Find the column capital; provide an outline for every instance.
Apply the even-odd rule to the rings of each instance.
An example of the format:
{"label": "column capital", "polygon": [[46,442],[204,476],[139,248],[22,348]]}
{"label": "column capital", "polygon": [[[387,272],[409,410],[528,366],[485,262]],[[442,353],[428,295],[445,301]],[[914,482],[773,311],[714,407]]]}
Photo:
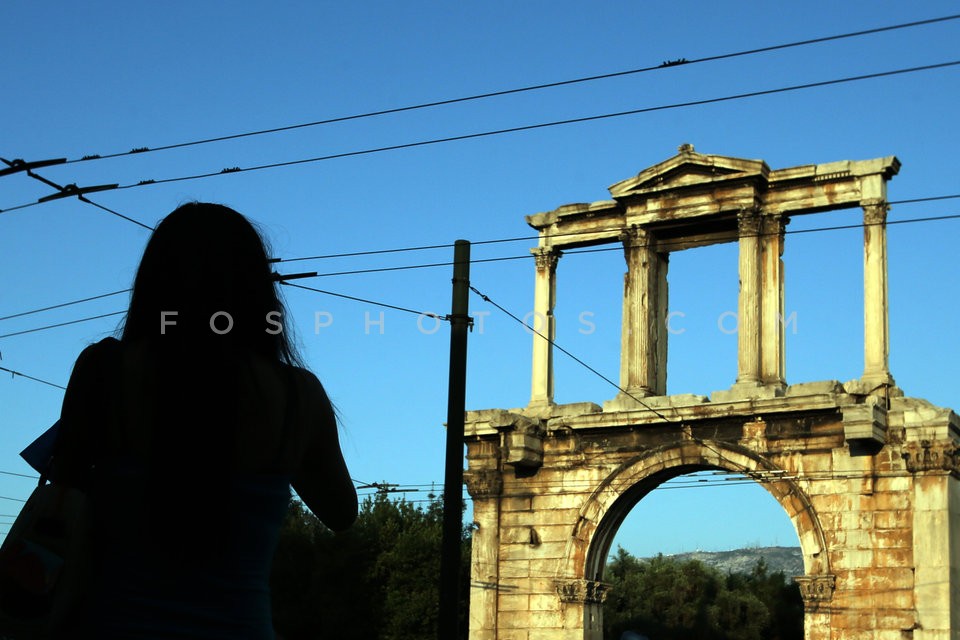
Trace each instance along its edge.
{"label": "column capital", "polygon": [[808,607],[814,607],[820,604],[832,601],[835,588],[836,579],[835,575],[826,574],[824,575],[810,575],[798,576],[794,578],[799,588],[804,604]]}
{"label": "column capital", "polygon": [[913,473],[926,472],[949,472],[955,475],[960,474],[960,446],[954,441],[938,441],[922,440],[905,443],[901,455],[909,472]]}
{"label": "column capital", "polygon": [[761,231],[762,217],[759,208],[742,208],[737,216],[739,236],[759,236]]}
{"label": "column capital", "polygon": [[652,249],[652,235],[646,228],[632,224],[631,226],[622,230],[618,236],[625,249],[630,248],[643,248],[648,247]]}
{"label": "column capital", "polygon": [[550,270],[555,270],[559,259],[562,254],[561,251],[552,247],[536,247],[529,250],[534,257],[537,271]]}
{"label": "column capital", "polygon": [[884,224],[889,210],[889,205],[885,200],[879,199],[871,199],[860,202],[863,210],[864,220],[864,224]]}
{"label": "column capital", "polygon": [[771,214],[765,214],[760,216],[763,229],[765,234],[771,234],[778,233],[782,236],[785,231],[786,227],[790,222],[790,216],[780,213],[773,213]]}
{"label": "column capital", "polygon": [[593,603],[600,604],[604,602],[610,590],[610,585],[597,581],[580,579],[556,580],[556,586],[557,592],[561,602],[574,603]]}
{"label": "column capital", "polygon": [[503,488],[503,480],[501,472],[495,469],[469,470],[464,471],[464,480],[470,495],[475,499],[492,498],[501,495]]}

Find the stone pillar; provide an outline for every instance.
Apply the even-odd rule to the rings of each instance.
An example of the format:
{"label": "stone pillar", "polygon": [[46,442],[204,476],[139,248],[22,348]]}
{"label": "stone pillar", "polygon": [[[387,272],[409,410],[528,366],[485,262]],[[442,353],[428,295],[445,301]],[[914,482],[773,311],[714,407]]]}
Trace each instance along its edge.
{"label": "stone pillar", "polygon": [[498,636],[498,597],[500,585],[499,564],[500,530],[500,498],[502,491],[502,476],[496,469],[468,470],[463,477],[473,501],[473,516],[475,528],[472,535],[469,622],[469,640],[495,640]]}
{"label": "stone pillar", "polygon": [[836,579],[835,575],[808,575],[793,577],[800,591],[804,606],[804,640],[829,640],[834,637],[831,631],[831,603],[835,589]]}
{"label": "stone pillar", "polygon": [[760,237],[761,225],[761,218],[758,210],[742,210],[738,217],[739,241],[739,280],[738,319],[738,373],[736,387],[760,387],[760,363],[761,263]]}
{"label": "stone pillar", "polygon": [[782,215],[769,215],[762,218],[760,242],[761,262],[761,320],[760,343],[760,379],[764,386],[781,390],[785,388],[785,346],[784,267],[782,259],[784,244],[784,230],[787,222]]}
{"label": "stone pillar", "polygon": [[556,584],[557,591],[564,613],[564,627],[573,631],[576,637],[588,640],[603,640],[603,630],[602,605],[608,594],[609,585],[596,581],[578,579],[580,580],[558,580]]}
{"label": "stone pillar", "polygon": [[955,609],[958,596],[956,587],[957,575],[957,511],[960,501],[957,476],[960,471],[960,446],[948,435],[956,426],[944,421],[938,429],[929,429],[925,435],[944,435],[950,439],[910,441],[903,446],[902,454],[908,471],[914,475],[912,512],[913,518],[913,542],[914,599],[920,629],[914,637],[918,640],[944,640],[957,637],[959,612]]}
{"label": "stone pillar", "polygon": [[865,365],[862,380],[866,385],[873,387],[885,384],[893,385],[894,381],[889,371],[889,316],[887,273],[886,218],[888,207],[884,200],[863,201],[864,239],[864,319]]}
{"label": "stone pillar", "polygon": [[666,394],[666,257],[656,252],[651,234],[642,228],[633,228],[621,234],[627,268],[624,278],[624,291],[621,342],[620,386],[631,396],[640,397]]}
{"label": "stone pillar", "polygon": [[536,272],[534,310],[532,324],[535,331],[533,335],[533,344],[531,406],[544,406],[553,404],[554,385],[553,380],[553,347],[551,341],[555,339],[555,319],[553,313],[556,301],[556,268],[561,252],[550,247],[540,247],[531,250],[535,258]]}

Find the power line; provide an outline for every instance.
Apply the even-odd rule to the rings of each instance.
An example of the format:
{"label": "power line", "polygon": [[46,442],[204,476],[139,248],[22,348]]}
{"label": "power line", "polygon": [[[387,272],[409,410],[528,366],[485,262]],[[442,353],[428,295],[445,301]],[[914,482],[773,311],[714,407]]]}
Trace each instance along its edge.
{"label": "power line", "polygon": [[[884,223],[864,223],[807,229],[785,230],[784,235],[862,228],[866,226],[903,224],[951,220],[960,219],[960,214],[941,215],[901,220],[888,220]],[[331,272],[307,274],[297,274],[301,277],[329,277],[410,270],[451,266],[453,262],[440,262]],[[334,296],[439,319],[445,321],[446,317],[431,313],[323,290],[297,285],[281,281],[288,286],[295,286],[322,294]],[[1,335],[0,339],[56,328],[125,313],[123,310]],[[0,319],[3,320],[79,303],[129,291],[129,289],[83,299],[12,315]],[[524,254],[471,260],[471,264],[478,264],[531,259],[532,255]],[[623,250],[618,246],[605,247],[564,251],[565,256]],[[499,240],[484,241],[476,244],[533,240],[537,237],[522,237]],[[959,195],[930,197],[898,202],[916,202],[960,197]],[[393,249],[365,252],[356,252],[357,254],[388,253],[399,251],[417,249],[413,247],[405,249]],[[682,240],[660,242],[657,246],[661,248],[668,248]],[[606,231],[616,231],[618,227],[604,230],[590,230],[591,234]],[[560,237],[564,235],[575,235],[586,232],[572,232],[568,234],[557,234],[552,237]],[[771,233],[759,233],[756,237],[760,237]],[[442,245],[433,245],[428,248],[440,247]],[[327,256],[314,256],[319,259]]]}
{"label": "power line", "polygon": [[245,168],[231,167],[215,172],[140,182],[116,187],[120,190],[155,184],[162,184],[200,179],[231,173],[243,173],[358,156],[493,136],[620,117],[664,110],[696,106],[833,85],[943,68],[960,65],[960,60],[862,75],[731,95],[727,96],[641,108],[617,112],[548,122],[433,139],[327,155],[304,159],[259,165]]}
{"label": "power line", "polygon": [[10,170],[24,170],[27,176],[39,181],[56,190],[54,194],[40,198],[37,203],[41,203],[57,199],[76,196],[79,200],[153,232],[153,228],[103,205],[94,202],[85,197],[85,193],[109,190],[116,188],[117,184],[102,185],[87,187],[79,187],[75,184],[61,185],[41,176],[34,172],[29,164],[16,160],[12,161],[0,158],[3,163],[7,164]]}
{"label": "power line", "polygon": [[[244,173],[372,154],[488,137],[520,132],[595,121],[666,110],[711,104],[748,98],[822,87],[905,74],[946,68],[960,65],[960,59],[947,62],[873,73],[744,93],[629,110],[486,131],[358,150],[288,161],[253,166],[244,168],[237,166],[225,168],[218,171],[163,179],[149,179],[115,187],[120,190],[160,184],[165,184],[203,179],[226,174]],[[0,211],[0,213],[36,206],[39,202],[15,206]]]}
{"label": "power line", "polygon": [[426,316],[445,321],[449,320],[449,316],[436,314],[431,312],[425,312],[362,298],[328,291],[282,281],[283,285],[332,296],[365,303],[422,316]]}
{"label": "power line", "polygon": [[27,478],[35,480],[40,478],[40,476],[35,474],[26,474],[14,472],[0,470],[0,474],[4,475]]}
{"label": "power line", "polygon": [[112,296],[130,292],[132,289],[126,289],[98,295],[40,308],[14,314],[6,316],[0,317],[0,321],[26,316],[46,311],[65,307]]}
{"label": "power line", "polygon": [[[445,244],[421,245],[375,250],[368,250],[290,258],[279,258],[275,261],[280,263],[375,255],[453,248],[453,243]],[[521,236],[477,241],[470,242],[475,246],[482,245],[537,241],[538,235]],[[960,198],[960,194],[950,194],[944,195],[889,201],[887,205],[910,204]],[[621,227],[582,231],[575,231],[551,234],[550,238],[557,238],[581,235],[589,235],[617,230]],[[930,221],[934,219],[950,219],[952,216],[934,218],[910,219],[903,221],[888,221],[888,224],[918,221]],[[449,266],[450,263],[441,263],[436,266]],[[797,233],[789,230],[784,233]]]}
{"label": "power line", "polygon": [[[882,223],[861,223],[804,229],[784,230],[784,235],[862,228],[868,226],[903,224],[960,219],[960,214],[950,214],[941,216],[932,216],[900,220],[888,220]],[[451,266],[453,262],[436,262],[387,267],[348,270],[315,274],[310,277],[329,277],[409,270]],[[478,264],[531,259],[531,254],[513,255],[490,258],[471,259],[471,264]],[[563,255],[573,255],[623,250],[620,246],[567,250]],[[612,227],[607,229],[595,229],[551,235],[552,238],[617,231],[623,227]],[[655,245],[659,248],[667,249],[674,245],[685,244],[682,239],[660,241]],[[524,241],[538,240],[537,236],[488,241],[485,243]],[[779,234],[779,232],[762,232],[749,237],[760,237]],[[311,258],[302,258],[302,260],[313,259],[321,259],[326,256],[315,256]],[[397,250],[387,250],[384,252],[394,252]]]}
{"label": "power line", "polygon": [[14,332],[2,335],[0,335],[0,339],[36,332],[59,327],[75,324],[126,313],[127,312],[124,310],[92,316],[70,321],[49,325],[41,327]]}
{"label": "power line", "polygon": [[91,205],[137,225],[149,231],[154,231],[154,228],[133,218],[127,216],[103,205],[94,202],[79,194],[78,199],[81,201]]}
{"label": "power line", "polygon": [[[387,254],[453,248],[453,243],[424,245],[374,250],[365,250],[291,258],[279,258],[274,261],[280,263]],[[82,303],[102,298],[128,293],[133,290],[129,288],[0,317],[0,321],[6,320]],[[942,195],[889,201],[888,205],[910,204],[960,198],[960,194]],[[538,241],[538,235],[533,235],[475,241],[474,246],[480,245]],[[955,219],[960,215],[947,215],[901,220],[888,220],[886,224],[900,224]],[[550,235],[556,238],[616,230],[612,228],[607,229],[571,232]],[[523,255],[488,259],[473,259],[471,263],[493,262],[518,259],[525,259],[530,256]],[[439,266],[449,266],[453,263],[441,263],[385,268],[392,270],[401,270]],[[348,275],[381,271],[379,269],[371,269],[329,273],[321,276]],[[809,233],[811,230],[786,230],[784,234],[801,233]],[[850,227],[827,227],[814,230],[833,230]],[[567,251],[569,255],[587,251]]]}
{"label": "power line", "polygon": [[0,371],[2,371],[10,373],[12,377],[21,377],[41,383],[53,387],[66,391],[66,387],[38,378],[0,366]]}
{"label": "power line", "polygon": [[390,108],[296,124],[152,147],[136,147],[128,151],[105,154],[93,154],[60,163],[73,163],[149,153],[287,131],[373,117],[479,100],[627,76],[676,67],[735,58],[881,33],[950,21],[960,18],[959,14],[886,26],[727,53],[691,59],[681,58],[656,65],[621,71],[600,74],[554,82],[538,84],[398,107]]}

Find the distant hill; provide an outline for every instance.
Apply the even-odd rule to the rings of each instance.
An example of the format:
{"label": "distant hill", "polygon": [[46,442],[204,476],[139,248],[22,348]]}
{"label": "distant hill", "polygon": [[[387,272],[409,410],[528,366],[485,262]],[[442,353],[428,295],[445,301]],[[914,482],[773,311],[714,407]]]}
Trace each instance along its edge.
{"label": "distant hill", "polygon": [[804,574],[801,551],[799,547],[758,547],[716,552],[697,551],[671,555],[670,557],[680,560],[698,560],[707,565],[715,567],[723,573],[750,573],[761,557],[765,560],[771,574],[782,570],[788,579]]}

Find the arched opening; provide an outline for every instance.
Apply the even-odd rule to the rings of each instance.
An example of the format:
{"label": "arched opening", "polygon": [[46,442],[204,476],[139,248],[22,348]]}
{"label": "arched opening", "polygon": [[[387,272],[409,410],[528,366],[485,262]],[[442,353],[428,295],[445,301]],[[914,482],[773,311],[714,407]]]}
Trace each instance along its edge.
{"label": "arched opening", "polygon": [[[751,452],[735,445],[690,440],[648,452],[621,466],[605,480],[582,509],[579,537],[588,547],[582,568],[584,579],[606,585],[610,584],[605,573],[617,533],[634,507],[655,490],[681,478],[706,472],[732,473],[754,482],[769,494],[791,522],[801,549],[804,575],[828,573],[821,529],[809,500],[787,474]],[[728,593],[714,604],[714,614],[723,614],[710,624],[730,624],[738,617],[751,616],[751,599]],[[596,640],[604,639],[603,606],[600,601],[586,604],[585,618],[585,638]],[[810,626],[809,612],[804,612],[804,626]]]}
{"label": "arched opening", "polygon": [[[719,469],[692,468],[689,472],[679,467],[650,477],[641,485],[659,483],[640,497],[628,511],[613,536],[600,582],[610,587],[602,607],[603,638],[617,640],[630,633],[649,638],[678,637],[799,640],[803,639],[803,603],[794,577],[804,573],[798,538],[787,515],[755,479]],[[663,530],[666,535],[656,536],[656,530]]]}

